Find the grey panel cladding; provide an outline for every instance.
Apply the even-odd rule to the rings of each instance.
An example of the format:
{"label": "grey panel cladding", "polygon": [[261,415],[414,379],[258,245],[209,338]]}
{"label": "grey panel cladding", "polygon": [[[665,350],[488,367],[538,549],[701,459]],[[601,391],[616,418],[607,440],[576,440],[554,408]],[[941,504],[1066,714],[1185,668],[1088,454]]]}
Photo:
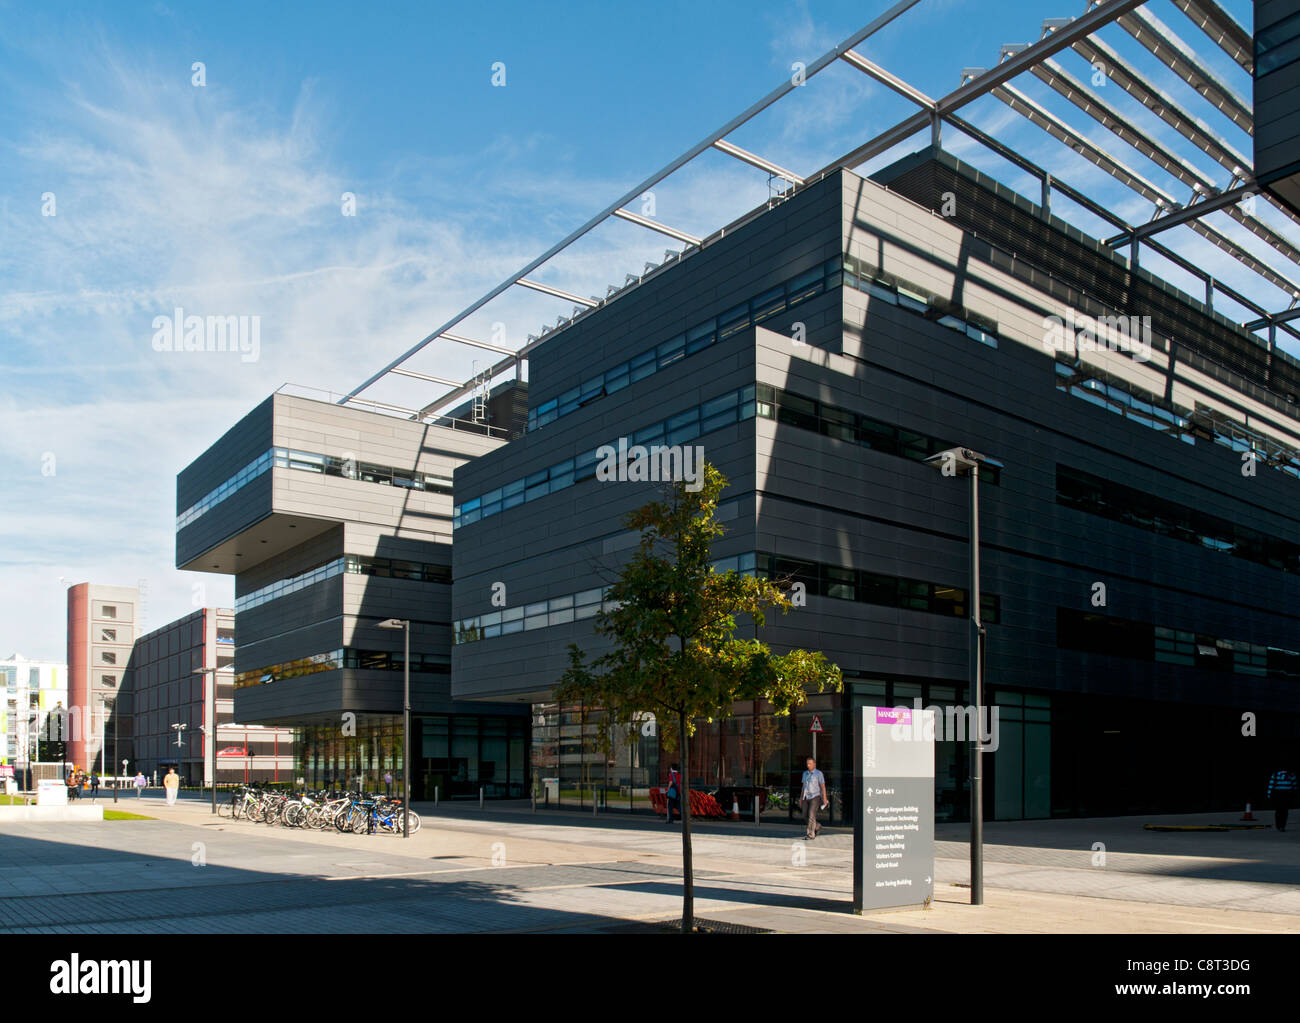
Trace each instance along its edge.
{"label": "grey panel cladding", "polygon": [[176,567],[184,566],[205,552],[263,520],[272,513],[272,473],[268,471],[246,483],[207,512],[178,531],[176,537]]}
{"label": "grey panel cladding", "polygon": [[839,174],[832,174],[700,251],[684,259],[551,337],[531,354],[529,402],[535,407],[600,371],[671,337],[839,253],[842,245]]}
{"label": "grey panel cladding", "polygon": [[292,548],[269,561],[260,563],[249,569],[239,571],[235,577],[235,591],[237,600],[267,585],[301,574],[335,559],[343,554],[344,526],[341,524]]}
{"label": "grey panel cladding", "polygon": [[[1254,170],[1258,181],[1270,183],[1282,175],[1290,175],[1294,181],[1300,176],[1300,57],[1294,57],[1290,61],[1266,72],[1253,81],[1254,143]],[[1292,2],[1255,3],[1255,36],[1274,30],[1279,37],[1289,35],[1281,26],[1282,22],[1296,14],[1299,8]],[[1279,48],[1285,48],[1287,44],[1279,40]]]}
{"label": "grey panel cladding", "polygon": [[177,476],[177,514],[187,509],[219,485],[232,477],[266,451],[270,446],[274,396],[270,396],[262,402],[242,419]]}
{"label": "grey panel cladding", "polygon": [[[694,406],[707,399],[747,385],[753,381],[754,331],[751,327],[699,353],[671,365],[605,399],[601,399],[507,445],[458,468],[455,477],[456,499],[459,503],[546,466],[571,458],[577,453],[634,433],[637,429]],[[460,547],[467,530],[456,530],[456,548]]]}

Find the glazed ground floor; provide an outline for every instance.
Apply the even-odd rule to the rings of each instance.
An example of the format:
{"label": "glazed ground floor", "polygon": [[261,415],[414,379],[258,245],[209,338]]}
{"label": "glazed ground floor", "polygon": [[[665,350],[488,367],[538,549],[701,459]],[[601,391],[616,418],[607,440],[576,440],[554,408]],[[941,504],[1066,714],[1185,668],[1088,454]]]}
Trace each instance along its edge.
{"label": "glazed ground floor", "polygon": [[[798,815],[798,788],[806,757],[814,756],[826,777],[832,822],[852,823],[852,723],[862,706],[934,707],[940,723],[935,742],[935,807],[938,821],[969,820],[970,776],[968,695],[958,686],[905,679],[847,679],[843,693],[815,695],[790,715],[776,715],[766,703],[742,703],[725,720],[698,723],[686,756],[666,746],[656,721],[648,714],[632,733],[615,729],[598,708],[554,703],[532,704],[531,715],[414,714],[412,729],[412,799],[420,800],[536,798],[539,807],[650,813],[653,789],[665,787],[670,764],[680,762],[692,788],[709,796],[724,813],[753,817],[755,801],[764,820]],[[983,762],[985,818],[1002,820],[1212,811],[1265,804],[1266,778],[1280,766],[1292,766],[1300,743],[1300,714],[1260,713],[1249,732],[1239,709],[990,687],[981,726],[987,744]],[[403,781],[401,716],[359,715],[352,729],[340,729],[335,722],[296,729],[293,776],[308,786],[398,791]]]}

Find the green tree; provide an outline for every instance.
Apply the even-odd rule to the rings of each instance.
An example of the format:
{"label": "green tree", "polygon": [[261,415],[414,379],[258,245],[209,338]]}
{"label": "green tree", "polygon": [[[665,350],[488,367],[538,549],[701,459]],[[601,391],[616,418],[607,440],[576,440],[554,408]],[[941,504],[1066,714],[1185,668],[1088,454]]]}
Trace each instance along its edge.
{"label": "green tree", "polygon": [[779,582],[710,568],[712,542],[725,532],[715,517],[718,497],[728,481],[708,462],[702,465],[698,489],[692,492],[682,480],[671,485],[663,500],[652,502],[624,518],[626,528],[641,531],[640,543],[609,592],[615,607],[596,616],[595,632],[611,641],[611,650],[589,662],[578,645],[569,645],[570,665],[556,689],[557,699],[601,708],[633,736],[647,710],[653,711],[664,732],[665,747],[680,750],[682,765],[683,933],[694,931],[689,748],[695,719],[725,719],[736,701],[767,700],[781,716],[804,702],[809,691],[842,690],[842,672],[819,652],[796,649],[777,656],[760,640],[737,638],[736,631],[745,618],[761,629],[770,608],[786,613],[792,605]]}

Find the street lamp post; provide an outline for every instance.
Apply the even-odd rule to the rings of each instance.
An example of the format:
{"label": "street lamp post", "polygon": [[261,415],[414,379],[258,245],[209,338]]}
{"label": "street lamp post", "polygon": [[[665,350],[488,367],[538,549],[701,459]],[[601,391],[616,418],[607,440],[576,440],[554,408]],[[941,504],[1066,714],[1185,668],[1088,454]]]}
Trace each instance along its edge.
{"label": "street lamp post", "polygon": [[[215,696],[217,667],[203,667],[193,672],[206,677],[206,723],[204,727],[205,739],[211,741],[211,758],[210,762],[211,778],[211,810],[214,816],[217,812],[217,750],[218,736],[216,720],[216,700]],[[209,759],[205,748],[205,762]]]}
{"label": "street lamp post", "polygon": [[1002,463],[967,448],[957,446],[928,457],[925,462],[946,476],[964,475],[969,477],[969,557],[970,567],[969,618],[969,675],[971,686],[971,697],[975,710],[975,736],[970,745],[970,814],[971,818],[970,863],[971,905],[983,905],[983,808],[982,789],[983,701],[983,655],[985,631],[981,619],[979,528],[979,473],[981,465],[1000,467]]}
{"label": "street lamp post", "polygon": [[183,747],[183,732],[189,726],[185,723],[173,723],[169,726],[176,731],[177,736],[175,744],[178,748],[177,759],[177,774],[179,775],[182,762],[181,758]]}
{"label": "street lamp post", "polygon": [[[104,730],[102,717],[107,713],[109,708],[113,708],[114,734],[114,747],[115,767],[118,748],[118,715],[116,711],[117,696],[111,699],[101,696],[101,774],[103,774],[106,759],[102,734]],[[117,803],[117,782],[115,769],[115,777],[113,783],[114,802]]]}
{"label": "street lamp post", "polygon": [[381,629],[402,629],[404,636],[404,659],[403,663],[404,683],[403,716],[403,749],[402,772],[403,801],[402,805],[403,819],[403,839],[409,838],[410,744],[410,620],[388,619],[378,625]]}

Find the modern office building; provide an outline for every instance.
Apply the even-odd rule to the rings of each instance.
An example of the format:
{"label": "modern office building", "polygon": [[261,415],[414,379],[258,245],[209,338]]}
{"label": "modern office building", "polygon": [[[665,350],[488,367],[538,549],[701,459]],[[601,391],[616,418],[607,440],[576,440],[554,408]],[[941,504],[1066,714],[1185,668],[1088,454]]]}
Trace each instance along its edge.
{"label": "modern office building", "polygon": [[[719,794],[769,792],[771,812],[788,812],[803,756],[815,752],[829,779],[836,820],[851,808],[851,720],[864,705],[969,707],[969,482],[937,473],[925,460],[956,445],[996,459],[982,474],[982,619],[987,631],[985,703],[996,710],[995,749],[984,757],[987,814],[1001,819],[1227,808],[1262,799],[1264,780],[1300,741],[1300,500],[1300,365],[1281,346],[1299,340],[1290,140],[1298,137],[1288,5],[1263,1],[1254,37],[1212,0],[1179,0],[1176,32],[1136,0],[1102,0],[1077,17],[1048,19],[1037,42],[1007,46],[989,68],[965,68],[958,89],[935,100],[854,50],[908,6],[896,5],[806,68],[808,76],[846,63],[916,106],[910,115],[818,171],[791,172],[727,137],[795,88],[779,87],[480,298],[332,405],[273,395],[179,477],[177,566],[236,574],[237,717],[303,726],[298,762],[313,779],[376,773],[395,761],[399,633],[377,631],[382,618],[411,618],[420,717],[412,768],[418,791],[534,792],[550,803],[640,807],[667,771],[655,728],[606,753],[601,708],[554,703],[570,643],[600,653],[592,622],[636,539],[622,517],[659,493],[654,483],[597,479],[602,446],[695,446],[728,477],[715,564],[803,585],[808,601],[760,632],[773,647],[819,649],[844,669],[844,692],[814,695],[788,718],[757,702],[700,728],[685,766],[694,785]],[[703,237],[632,210],[636,199],[705,151],[724,154],[768,175],[768,203]],[[588,299],[541,278],[552,258],[613,217],[675,240],[663,260]],[[995,100],[1099,170],[1116,205],[1102,203],[963,116],[971,105]],[[464,322],[515,287],[574,308],[514,351],[470,338]],[[936,748],[936,809],[942,819],[966,816],[971,792],[965,747],[950,730]],[[502,358],[461,385],[410,365],[434,341],[495,349]],[[1253,75],[1258,111],[1177,32],[1200,31],[1239,79]],[[406,406],[359,397],[382,379],[391,389],[450,385]],[[944,150],[945,132],[974,144],[981,170]],[[911,141],[912,154],[868,175],[855,170]],[[1255,132],[1257,168],[1227,136]],[[1050,107],[1012,83],[1022,74],[1052,98]],[[1089,88],[1066,66],[1069,55],[1099,80]],[[1131,37],[1116,49],[1099,32]]]}
{"label": "modern office building", "polygon": [[[816,739],[831,788],[845,797],[851,784],[850,713],[863,704],[967,704],[968,485],[922,463],[952,445],[968,446],[1004,464],[986,475],[982,501],[983,608],[990,701],[999,709],[998,749],[985,757],[988,813],[999,818],[1219,809],[1250,799],[1272,762],[1300,739],[1296,694],[1300,679],[1300,364],[1034,204],[937,149],[926,149],[867,180],[840,168],[550,336],[530,353],[530,432],[456,469],[453,696],[532,704],[536,721],[533,770],[576,794],[593,781],[624,801],[662,776],[654,748],[639,748],[612,764],[583,738],[584,710],[547,704],[571,642],[600,653],[591,620],[622,557],[636,542],[620,518],[655,495],[656,484],[596,480],[600,444],[697,445],[731,482],[718,510],[728,532],[713,549],[720,565],[805,583],[809,601],[760,632],[773,647],[821,649],[845,671],[844,694],[816,696],[787,720],[758,704],[700,730],[688,769],[702,787],[788,787]],[[936,772],[939,816],[961,818],[968,803],[964,745],[940,742]],[[492,605],[493,584],[504,583],[508,607]],[[1247,713],[1258,732],[1242,736]]]}
{"label": "modern office building", "polygon": [[30,660],[15,652],[0,662],[0,676],[5,686],[5,701],[0,707],[0,732],[4,737],[4,745],[0,752],[0,763],[21,769],[40,758],[37,742],[44,736],[50,713],[68,702],[66,665],[61,663]]}
{"label": "modern office building", "polygon": [[[119,743],[122,735],[131,735],[129,697],[124,698],[122,707],[116,707],[128,661],[138,634],[141,611],[141,595],[138,588],[82,583],[69,587],[67,596],[68,708],[70,716],[67,763],[87,770],[100,767],[104,738],[113,732],[112,714],[117,713],[124,715],[118,723]],[[119,755],[132,757],[128,747],[123,745]]]}
{"label": "modern office building", "polygon": [[265,400],[177,477],[177,567],[234,575],[236,590],[233,712],[235,721],[295,729],[294,774],[313,785],[352,783],[359,776],[368,787],[379,787],[386,772],[402,777],[403,632],[378,627],[389,618],[409,622],[411,704],[414,717],[411,783],[415,796],[462,796],[521,796],[525,791],[528,707],[456,701],[450,697],[452,474],[457,465],[503,444],[510,430],[492,425],[491,415],[506,416],[517,401],[507,394],[485,396],[476,419],[444,418],[430,425],[280,392]]}
{"label": "modern office building", "polygon": [[[126,673],[126,684],[133,706],[134,759],[128,772],[142,771],[151,778],[175,767],[186,785],[210,785],[215,770],[218,784],[254,781],[287,781],[293,778],[293,732],[260,724],[236,724],[233,711],[235,644],[234,610],[205,607],[137,639]],[[208,728],[215,701],[216,731]]]}

